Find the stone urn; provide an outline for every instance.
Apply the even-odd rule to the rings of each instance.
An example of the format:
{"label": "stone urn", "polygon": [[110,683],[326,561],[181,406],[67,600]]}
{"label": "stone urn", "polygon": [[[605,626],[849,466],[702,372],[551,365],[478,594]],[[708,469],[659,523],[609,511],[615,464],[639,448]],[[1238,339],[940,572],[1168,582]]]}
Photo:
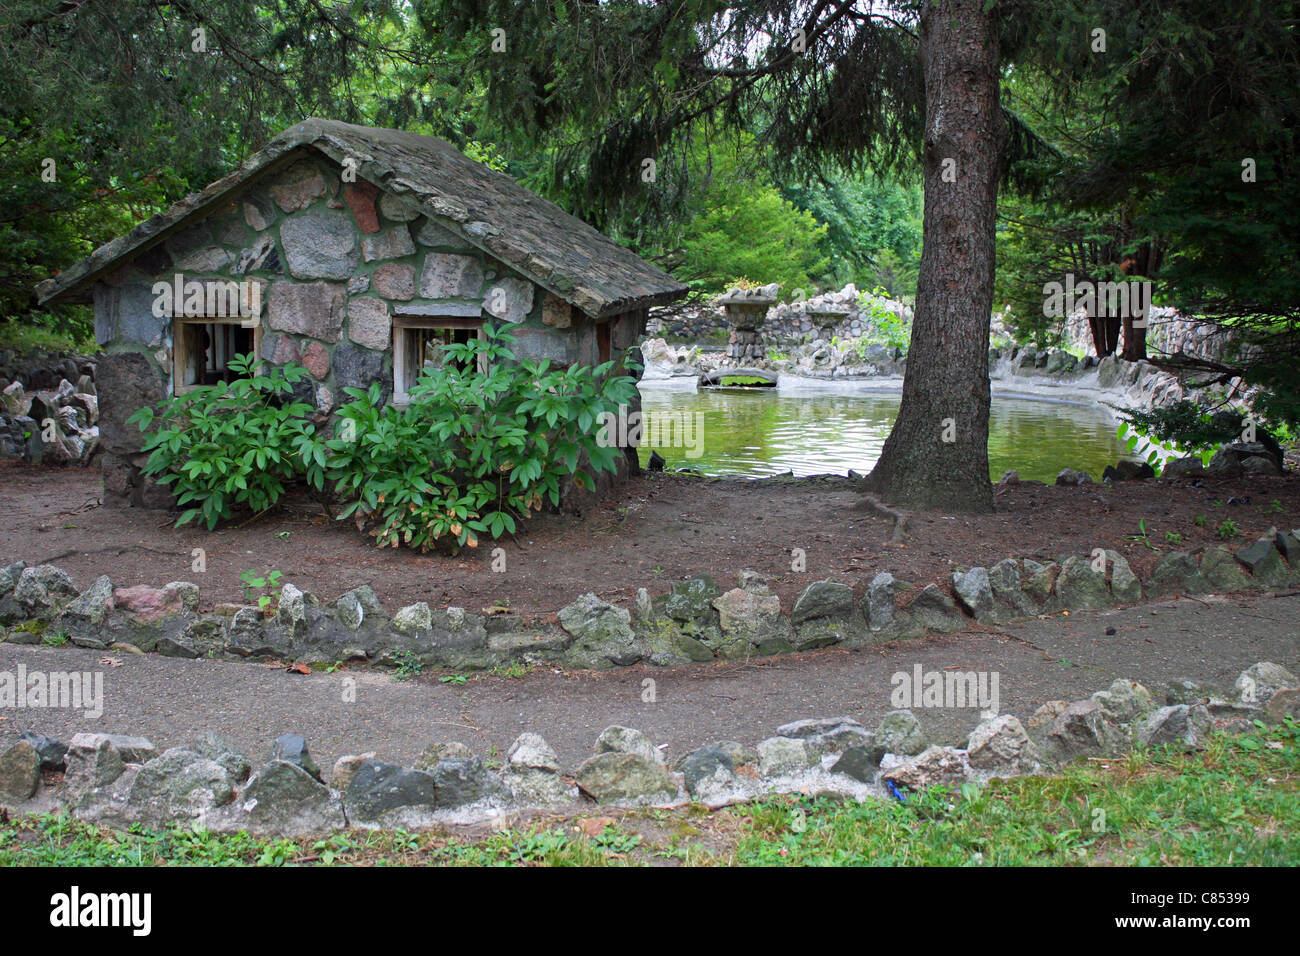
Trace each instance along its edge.
{"label": "stone urn", "polygon": [[733,288],[717,300],[722,305],[728,322],[731,327],[729,359],[738,364],[763,358],[764,352],[760,330],[766,319],[768,310],[778,301],[779,285],[774,283],[755,289]]}

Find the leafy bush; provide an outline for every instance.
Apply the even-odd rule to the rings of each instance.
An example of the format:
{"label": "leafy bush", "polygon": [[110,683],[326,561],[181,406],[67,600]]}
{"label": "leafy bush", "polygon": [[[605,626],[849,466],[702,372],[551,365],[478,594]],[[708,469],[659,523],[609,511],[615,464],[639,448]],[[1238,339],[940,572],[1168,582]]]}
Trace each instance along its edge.
{"label": "leafy bush", "polygon": [[[558,506],[562,480],[570,475],[587,489],[595,487],[590,475],[578,468],[585,460],[594,471],[613,471],[622,450],[597,443],[601,413],[613,413],[635,395],[635,381],[623,375],[602,380],[612,365],[551,369],[548,362],[517,361],[508,347],[513,335],[487,326],[483,338],[443,347],[444,366],[426,370],[410,391],[409,405],[380,407],[381,387],[344,390],[355,400],[341,408],[334,438],[324,443],[328,477],[347,504],[340,517],[352,517],[384,546],[406,545],[421,551],[435,547],[475,547],[481,533],[496,538],[516,530],[517,521],[542,508],[545,499]],[[488,371],[475,371],[484,360]]]}
{"label": "leafy bush", "polygon": [[315,426],[308,420],[312,410],[306,403],[285,401],[294,384],[309,373],[299,365],[264,368],[263,363],[250,355],[231,358],[228,366],[240,377],[232,382],[196,387],[182,395],[165,399],[158,408],[143,407],[127,420],[147,433],[142,450],[151,453],[142,471],[170,488],[184,509],[176,523],[179,527],[199,517],[210,530],[242,508],[258,513],[279,503],[291,481],[303,474],[321,488],[323,458],[315,440]]}
{"label": "leafy bush", "polygon": [[874,342],[885,344],[892,348],[908,349],[910,343],[912,323],[887,306],[884,301],[888,296],[883,288],[878,287],[871,293],[864,292],[859,295],[859,310],[868,321],[872,331],[860,341],[864,350],[866,345]]}

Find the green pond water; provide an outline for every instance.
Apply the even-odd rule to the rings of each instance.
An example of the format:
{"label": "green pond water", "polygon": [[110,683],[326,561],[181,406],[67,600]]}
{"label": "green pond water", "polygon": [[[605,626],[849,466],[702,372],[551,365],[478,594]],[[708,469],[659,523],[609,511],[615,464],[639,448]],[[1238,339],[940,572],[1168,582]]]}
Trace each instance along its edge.
{"label": "green pond water", "polygon": [[[791,472],[797,476],[872,470],[897,413],[901,395],[889,392],[799,394],[768,389],[704,389],[696,392],[647,389],[641,393],[646,435],[653,438],[662,426],[699,422],[698,434],[684,433],[694,447],[655,446],[670,468],[689,467],[711,475],[731,474],[756,477]],[[992,400],[989,451],[991,476],[995,481],[1007,469],[1016,469],[1022,478],[1052,482],[1064,467],[1086,470],[1097,480],[1105,466],[1129,455],[1105,409],[1054,401],[994,396]],[[643,438],[641,464],[648,464],[650,449]]]}

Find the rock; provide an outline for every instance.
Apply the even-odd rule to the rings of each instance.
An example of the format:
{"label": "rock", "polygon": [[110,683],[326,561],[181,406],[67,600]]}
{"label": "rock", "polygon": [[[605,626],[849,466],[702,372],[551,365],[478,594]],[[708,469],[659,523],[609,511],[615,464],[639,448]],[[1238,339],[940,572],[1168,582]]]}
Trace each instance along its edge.
{"label": "rock", "polygon": [[376,200],[380,193],[379,189],[369,182],[363,180],[353,183],[344,183],[344,202],[352,213],[362,234],[371,235],[378,232],[380,228],[376,206]]}
{"label": "rock", "polygon": [[277,621],[290,632],[300,634],[305,631],[308,625],[308,607],[318,603],[314,598],[291,583],[286,582],[281,587],[277,603],[275,616]]}
{"label": "rock", "polygon": [[626,610],[609,603],[589,592],[561,610],[557,615],[561,628],[576,639],[569,650],[570,657],[581,665],[593,667],[625,666],[634,663],[643,656],[631,626],[631,614]]}
{"label": "rock", "polygon": [[1070,556],[1063,562],[1056,583],[1056,594],[1062,608],[1069,610],[1095,610],[1111,605],[1111,594],[1107,586],[1104,572],[1097,571],[1087,559],[1079,556]]}
{"label": "rock", "polygon": [[988,576],[994,599],[1007,607],[1011,616],[1033,614],[1035,609],[1021,588],[1021,576],[1018,561],[1014,558],[1007,558],[998,562],[988,570]]}
{"label": "rock", "polygon": [[484,292],[484,310],[504,322],[513,324],[521,322],[527,317],[533,306],[533,284],[526,280],[508,277],[499,280]]}
{"label": "rock", "polygon": [[254,835],[289,836],[337,831],[347,825],[342,809],[331,797],[329,789],[297,765],[276,760],[254,774],[230,809],[229,829],[246,829]]}
{"label": "rock", "polygon": [[1149,596],[1164,596],[1183,593],[1207,593],[1206,583],[1194,559],[1185,552],[1170,552],[1159,559],[1153,569],[1148,586]]}
{"label": "rock", "polygon": [[97,632],[103,628],[107,614],[114,608],[114,588],[108,575],[100,575],[85,592],[64,607],[59,615],[58,622],[60,626],[74,636],[88,631]]}
{"label": "rock", "polygon": [[1205,468],[1205,473],[1217,477],[1235,478],[1243,475],[1243,468],[1237,456],[1221,447],[1213,456],[1209,464]]}
{"label": "rock", "polygon": [[626,753],[638,755],[649,762],[664,763],[663,755],[644,734],[638,730],[617,725],[613,725],[604,729],[598,737],[595,746],[595,753]]}
{"label": "rock", "polygon": [[1047,757],[1058,764],[1082,755],[1113,756],[1127,749],[1127,737],[1096,701],[1089,700],[1071,703],[1055,719],[1046,735],[1045,748]]}
{"label": "rock", "polygon": [[1055,482],[1056,485],[1079,485],[1092,483],[1092,478],[1087,472],[1068,468],[1064,468],[1059,472]]}
{"label": "rock", "polygon": [[1233,555],[1226,548],[1215,546],[1207,549],[1201,559],[1199,571],[1209,590],[1218,593],[1230,593],[1247,589],[1251,585],[1251,580],[1237,563]]}
{"label": "rock", "polygon": [[790,622],[780,614],[780,599],[764,587],[760,588],[734,588],[713,600],[713,607],[718,610],[721,629],[725,642],[721,652],[724,657],[745,656],[750,645],[764,655],[792,650]]}
{"label": "rock", "polygon": [[1265,720],[1270,724],[1281,724],[1289,717],[1296,720],[1300,720],[1300,689],[1282,689],[1276,691],[1269,699],[1265,708]]}
{"label": "rock", "polygon": [[965,751],[949,747],[931,746],[921,753],[885,770],[882,775],[883,779],[918,791],[934,786],[945,785],[954,786],[966,782],[972,775]]}
{"label": "rock", "polygon": [[392,618],[392,627],[400,633],[409,635],[421,632],[426,632],[432,629],[432,612],[427,602],[418,602],[399,609]]}
{"label": "rock", "polygon": [[348,306],[348,337],[360,347],[382,352],[392,347],[392,323],[387,303],[380,299],[368,296],[350,298]]}
{"label": "rock", "polygon": [[426,748],[417,759],[414,765],[416,769],[430,772],[442,761],[451,759],[464,760],[472,759],[474,755],[469,747],[462,743],[454,741],[435,743]]}
{"label": "rock", "polygon": [[706,623],[716,619],[716,614],[711,602],[722,593],[720,588],[712,578],[705,576],[697,576],[681,582],[675,582],[664,602],[663,609],[667,616],[677,621]]}
{"label": "rock", "polygon": [[872,631],[879,631],[889,626],[894,622],[895,614],[894,602],[895,594],[895,581],[891,573],[882,572],[875,575],[869,584],[863,603],[869,626]]}
{"label": "rock", "polygon": [[855,719],[848,717],[797,721],[777,727],[778,736],[805,740],[815,756],[844,752],[846,748],[853,746],[871,747],[875,743],[874,736]]}
{"label": "rock", "polygon": [[415,250],[409,227],[401,225],[383,231],[376,234],[363,236],[361,240],[361,253],[365,262],[371,262],[378,259],[395,259],[414,254]]}
{"label": "rock", "polygon": [[1061,568],[1054,562],[1031,567],[1031,562],[1026,559],[1025,568],[1028,577],[1024,580],[1023,592],[1031,603],[1044,611],[1057,606],[1054,590]]}
{"label": "rock", "polygon": [[1152,710],[1156,707],[1155,697],[1140,683],[1124,679],[1116,679],[1107,690],[1094,693],[1090,699],[1098,704],[1109,717],[1122,724],[1131,722],[1139,716]]}
{"label": "rock", "polygon": [[1271,662],[1260,662],[1252,665],[1241,673],[1234,684],[1234,694],[1239,701],[1258,707],[1264,707],[1280,691],[1300,688],[1300,679],[1281,666]]}
{"label": "rock", "polygon": [[569,802],[568,786],[560,775],[558,756],[545,740],[537,734],[524,733],[518,736],[508,751],[504,776],[505,783],[517,801],[528,805],[547,806]]}
{"label": "rock", "polygon": [[123,761],[131,763],[143,763],[158,755],[155,746],[147,738],[126,735],[91,733],[82,733],[74,734],[69,743],[68,758],[99,752],[105,746],[110,747],[119,754]]}
{"label": "rock", "polygon": [[682,770],[687,790],[696,795],[702,781],[719,778],[719,770],[724,775],[734,775],[735,764],[730,754],[716,745],[707,745],[696,750],[687,755],[682,765]]}
{"label": "rock", "polygon": [[41,770],[64,770],[68,746],[56,739],[28,731],[21,733],[20,739],[32,745],[40,760]]}
{"label": "rock", "polygon": [[327,343],[338,342],[341,333],[346,299],[344,286],[326,282],[305,283],[301,282],[275,281],[270,284],[267,303],[267,327],[272,330],[306,336]]}
{"label": "rock", "polygon": [[20,740],[0,755],[0,801],[20,802],[31,799],[35,794],[40,781],[41,758],[34,746],[28,740]]}
{"label": "rock", "polygon": [[299,280],[323,279],[346,280],[355,272],[360,260],[357,238],[350,217],[342,212],[331,211],[308,212],[288,219],[280,225],[280,236],[286,262],[292,275]]}
{"label": "rock", "polygon": [[1126,559],[1116,551],[1107,549],[1105,553],[1112,599],[1116,603],[1130,604],[1139,602],[1142,598],[1142,585]]}
{"label": "rock", "polygon": [[1038,751],[1021,722],[1013,715],[1000,715],[978,725],[970,735],[967,745],[968,762],[972,767],[1005,775],[1010,775],[1035,772],[1039,769],[1041,761]]}
{"label": "rock", "polygon": [[760,773],[766,777],[798,773],[816,765],[819,761],[816,753],[806,740],[798,738],[774,737],[761,741],[757,747]]}
{"label": "rock", "polygon": [[425,263],[420,279],[419,293],[421,297],[437,299],[450,298],[478,298],[483,279],[483,268],[479,260],[473,256],[444,253],[429,253],[425,258]]}
{"label": "rock", "polygon": [[637,754],[628,753],[604,752],[590,758],[577,769],[576,778],[579,789],[600,804],[629,803],[638,804],[671,802],[677,798],[677,786],[665,767],[655,761],[649,761]]}
{"label": "rock", "polygon": [[[327,189],[323,174],[317,167],[307,162],[299,162],[290,167],[271,184],[268,191],[275,202],[284,212],[289,213],[300,211],[327,194]],[[245,216],[251,228],[258,230],[265,228],[264,213],[252,208],[260,225],[255,225],[249,215],[249,204],[245,203]]]}
{"label": "rock", "polygon": [[432,218],[426,218],[418,226],[416,233],[416,241],[420,244],[427,247],[456,247],[463,248],[468,244],[447,227]]}
{"label": "rock", "polygon": [[1165,462],[1161,477],[1167,479],[1180,479],[1200,477],[1205,474],[1205,467],[1200,457],[1193,455]]}
{"label": "rock", "polygon": [[337,619],[350,631],[359,631],[364,625],[381,626],[387,622],[387,616],[381,603],[368,584],[339,595],[334,604]]}
{"label": "rock", "polygon": [[1254,583],[1258,586],[1270,587],[1284,585],[1288,579],[1287,570],[1275,546],[1276,528],[1271,528],[1265,535],[1250,545],[1236,552],[1236,559],[1251,571]]}
{"label": "rock", "polygon": [[1181,680],[1169,683],[1166,688],[1165,699],[1166,704],[1195,703],[1204,703],[1218,694],[1217,690],[1207,685],[1200,684],[1189,680]]}
{"label": "rock", "polygon": [[1275,544],[1278,550],[1286,559],[1292,570],[1300,569],[1300,529],[1294,529],[1289,531],[1280,531],[1276,533]]}
{"label": "rock", "polygon": [[933,584],[927,584],[906,608],[915,623],[924,629],[945,632],[962,629],[965,625],[965,620],[950,597]]}
{"label": "rock", "polygon": [[405,301],[411,299],[415,292],[415,272],[413,266],[405,264],[385,263],[375,269],[372,279],[375,292],[384,299]]}
{"label": "rock", "polygon": [[345,792],[356,772],[365,762],[377,759],[374,751],[361,754],[341,756],[336,760],[332,770],[331,785],[335,791]]}
{"label": "rock", "polygon": [[349,819],[369,823],[382,823],[385,815],[393,811],[415,809],[432,812],[437,808],[437,786],[434,776],[430,773],[367,759],[354,771],[342,799]]}
{"label": "rock", "polygon": [[251,767],[246,757],[236,751],[222,739],[211,732],[206,732],[189,748],[201,757],[211,760],[226,770],[232,780],[238,785],[248,779],[251,772]]}
{"label": "rock", "polygon": [[299,735],[291,733],[286,733],[277,738],[274,742],[271,756],[272,761],[281,761],[293,764],[299,767],[315,779],[323,782],[321,771],[310,755],[305,739]]}
{"label": "rock", "polygon": [[987,620],[993,616],[994,604],[994,596],[988,572],[984,567],[975,567],[963,572],[954,572],[952,576],[954,591],[960,603],[978,620]]}
{"label": "rock", "polygon": [[895,710],[886,714],[874,732],[874,742],[886,752],[906,756],[918,754],[928,746],[928,742],[918,720],[910,710]]}
{"label": "rock", "polygon": [[1163,744],[1184,744],[1197,747],[1207,736],[1210,726],[1210,716],[1204,705],[1179,704],[1160,708],[1137,723],[1134,728],[1134,742],[1142,746],[1155,746]]}
{"label": "rock", "polygon": [[224,767],[187,749],[173,748],[143,764],[133,782],[127,798],[127,808],[135,819],[154,825],[180,820],[193,820],[212,808],[223,806],[232,799],[234,782]]}
{"label": "rock", "polygon": [[27,617],[49,620],[60,605],[79,595],[67,572],[53,565],[41,565],[24,569],[19,576],[12,597]]}
{"label": "rock", "polygon": [[500,780],[488,771],[480,759],[475,757],[461,758],[446,758],[437,763],[431,772],[436,787],[436,803],[439,809],[452,809],[486,799],[501,789]]}
{"label": "rock", "polygon": [[128,765],[143,764],[157,756],[156,748],[144,738],[108,734],[78,733],[71,738],[66,756],[66,768],[61,791],[64,802],[72,809],[88,811],[96,819],[112,814],[117,804],[125,810],[126,796],[133,776]]}
{"label": "rock", "polygon": [[871,745],[851,746],[844,750],[840,757],[831,768],[831,773],[844,775],[863,783],[871,783],[874,779],[885,751],[877,744]]}
{"label": "rock", "polygon": [[853,611],[853,589],[842,583],[827,580],[810,583],[800,594],[796,600],[791,615],[791,623],[798,624],[808,620],[830,617],[848,617]]}
{"label": "rock", "polygon": [[335,348],[333,355],[333,365],[336,386],[341,393],[346,387],[368,389],[371,384],[377,382],[381,385],[380,394],[380,403],[386,402],[391,394],[391,375],[384,375],[385,354],[346,343]]}
{"label": "rock", "polygon": [[1139,480],[1145,480],[1156,476],[1153,468],[1148,462],[1138,462],[1127,460],[1119,460],[1114,468],[1120,480],[1128,481]]}

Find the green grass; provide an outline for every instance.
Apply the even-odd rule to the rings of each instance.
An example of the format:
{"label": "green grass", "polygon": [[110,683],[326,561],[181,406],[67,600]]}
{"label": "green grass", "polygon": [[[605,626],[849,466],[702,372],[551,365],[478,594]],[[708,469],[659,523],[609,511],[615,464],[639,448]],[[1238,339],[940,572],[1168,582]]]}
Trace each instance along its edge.
{"label": "green grass", "polygon": [[70,334],[59,333],[45,327],[33,325],[25,321],[16,322],[0,322],[0,349],[12,349],[19,352],[32,351],[89,354],[97,353],[99,349],[91,334],[82,339]]}
{"label": "green grass", "polygon": [[[346,831],[318,840],[266,840],[187,829],[113,831],[60,814],[24,817],[0,822],[0,865],[442,865],[465,866],[516,865],[593,866],[643,865],[671,861],[702,865],[1300,865],[1300,725],[1289,723],[1241,737],[1214,737],[1200,753],[1161,748],[1107,761],[1084,761],[1053,777],[1010,779],[911,796],[906,804],[879,800],[861,804],[788,796],[714,812],[697,807],[621,811],[601,808],[516,830],[473,836],[436,831],[418,833]],[[583,818],[596,818],[596,826],[578,827]]]}

